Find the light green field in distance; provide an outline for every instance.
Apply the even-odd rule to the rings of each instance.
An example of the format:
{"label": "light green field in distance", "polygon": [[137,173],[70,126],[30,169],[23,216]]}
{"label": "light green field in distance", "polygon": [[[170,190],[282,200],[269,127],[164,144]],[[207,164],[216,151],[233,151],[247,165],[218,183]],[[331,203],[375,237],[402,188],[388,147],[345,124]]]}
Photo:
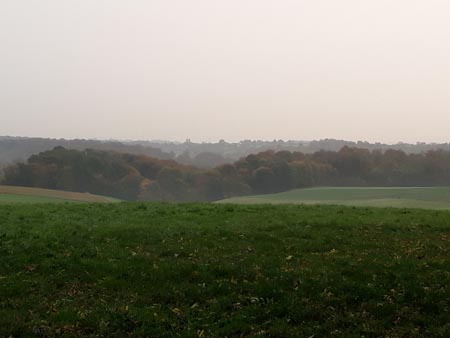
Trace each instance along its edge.
{"label": "light green field in distance", "polygon": [[0,186],[0,204],[19,203],[52,203],[75,202],[81,203],[84,202],[99,202],[104,203],[119,202],[119,200],[113,198],[95,195],[87,193],[69,192],[65,191],[26,187],[6,186]]}
{"label": "light green field in distance", "polygon": [[407,208],[444,209],[450,209],[450,187],[322,187],[318,188],[297,189],[285,192],[274,194],[248,196],[232,198],[220,201],[217,203],[258,204],[280,204],[284,203],[303,204],[330,204],[354,206],[390,207]]}

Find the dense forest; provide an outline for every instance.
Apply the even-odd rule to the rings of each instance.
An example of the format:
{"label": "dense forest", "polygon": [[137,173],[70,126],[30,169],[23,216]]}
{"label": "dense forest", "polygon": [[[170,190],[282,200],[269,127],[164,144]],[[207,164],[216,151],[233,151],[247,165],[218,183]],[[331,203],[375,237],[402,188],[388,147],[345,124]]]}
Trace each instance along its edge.
{"label": "dense forest", "polygon": [[224,164],[212,169],[204,169],[181,164],[173,160],[163,160],[141,155],[89,149],[82,151],[57,147],[52,150],[31,156],[26,163],[20,163],[8,166],[4,170],[3,184],[57,189],[106,195],[128,200],[197,201],[212,201],[234,196],[280,192],[295,188],[318,186],[435,186],[450,185],[450,151],[435,150],[417,154],[408,154],[399,150],[370,150],[358,148],[344,147],[338,151],[320,151],[310,154],[300,152],[278,151],[267,151],[247,156],[231,164]]}
{"label": "dense forest", "polygon": [[329,151],[339,151],[343,146],[362,148],[373,150],[401,150],[408,154],[417,154],[432,150],[450,150],[450,143],[434,144],[418,143],[414,144],[400,143],[392,145],[377,143],[344,141],[344,140],[327,139],[315,141],[291,141],[275,140],[271,141],[251,140],[245,140],[233,143],[222,140],[215,143],[196,143],[189,140],[182,142],[148,141],[85,140],[81,139],[68,140],[64,139],[5,137],[0,137],[0,165],[23,161],[35,154],[53,149],[59,145],[67,149],[83,150],[87,148],[108,151],[113,151],[138,155],[143,155],[165,160],[174,160],[182,164],[203,168],[213,168],[228,163],[232,163],[248,155],[263,152],[268,150],[298,152],[309,154],[322,150]]}

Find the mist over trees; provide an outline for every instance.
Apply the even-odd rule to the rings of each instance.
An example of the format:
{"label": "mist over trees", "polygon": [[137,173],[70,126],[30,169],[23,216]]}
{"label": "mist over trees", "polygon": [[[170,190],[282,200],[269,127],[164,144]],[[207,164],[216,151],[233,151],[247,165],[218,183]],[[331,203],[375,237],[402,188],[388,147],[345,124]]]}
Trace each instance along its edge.
{"label": "mist over trees", "polygon": [[181,164],[203,168],[214,168],[227,163],[232,163],[246,156],[270,150],[279,151],[301,152],[306,154],[310,154],[319,151],[338,151],[345,146],[363,148],[370,150],[401,150],[408,154],[417,154],[432,150],[450,150],[450,144],[432,144],[420,143],[412,144],[400,143],[392,145],[377,143],[357,142],[329,139],[314,141],[291,141],[275,140],[271,141],[245,140],[233,143],[222,140],[216,143],[196,143],[189,140],[182,142],[148,141],[83,140],[73,140],[38,138],[6,137],[0,137],[0,165],[23,161],[35,154],[53,149],[58,146],[77,150],[92,149],[125,153],[148,156],[164,160],[174,160]]}
{"label": "mist over trees", "polygon": [[247,156],[233,163],[223,164],[211,169],[207,169],[181,164],[173,160],[162,160],[142,155],[87,149],[81,151],[57,147],[52,150],[31,156],[27,162],[8,166],[4,170],[3,184],[21,186],[38,187],[90,193],[115,197],[128,200],[171,201],[212,201],[235,196],[280,192],[296,188],[319,186],[441,186],[450,185],[450,151],[434,150],[416,154],[408,154],[403,151],[389,149],[385,151],[346,147],[336,151],[320,151],[309,154],[300,152],[278,151],[271,150]]}
{"label": "mist over trees", "polygon": [[173,159],[175,154],[165,153],[161,150],[147,145],[132,144],[110,140],[89,140],[77,139],[71,140],[61,139],[39,138],[13,137],[0,137],[0,164],[10,163],[24,161],[33,155],[45,151],[47,151],[59,146],[68,149],[82,150],[87,149],[93,149],[109,151],[113,151],[150,156],[160,159]]}

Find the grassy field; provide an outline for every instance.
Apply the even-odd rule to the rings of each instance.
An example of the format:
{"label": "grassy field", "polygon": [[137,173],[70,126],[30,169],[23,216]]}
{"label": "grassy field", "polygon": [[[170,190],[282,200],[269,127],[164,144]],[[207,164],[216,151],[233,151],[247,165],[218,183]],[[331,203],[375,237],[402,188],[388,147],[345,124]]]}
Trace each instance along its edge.
{"label": "grassy field", "polygon": [[0,186],[0,204],[5,203],[43,203],[78,202],[114,202],[118,201],[117,199],[85,193],[69,192],[57,190],[24,187],[8,186]]}
{"label": "grassy field", "polygon": [[258,204],[262,204],[266,203],[271,204],[291,203],[298,204],[329,204],[355,206],[389,207],[410,208],[441,209],[450,209],[450,187],[385,187],[381,188],[375,187],[326,187],[320,188],[297,189],[281,193],[240,197],[219,201],[219,203]]}
{"label": "grassy field", "polygon": [[0,205],[0,337],[317,337],[450,337],[450,215],[448,211],[360,208],[339,206],[193,204],[93,203],[79,204]]}

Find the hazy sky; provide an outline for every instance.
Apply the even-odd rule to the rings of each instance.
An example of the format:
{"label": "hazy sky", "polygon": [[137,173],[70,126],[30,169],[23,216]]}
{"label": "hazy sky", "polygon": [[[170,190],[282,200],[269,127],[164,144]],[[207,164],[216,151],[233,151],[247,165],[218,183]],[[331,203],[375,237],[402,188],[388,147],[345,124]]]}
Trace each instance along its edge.
{"label": "hazy sky", "polygon": [[450,1],[444,0],[171,0],[0,0],[0,135],[136,139],[157,139],[202,141],[252,139],[303,139],[336,138],[389,142],[406,141],[450,142]]}

